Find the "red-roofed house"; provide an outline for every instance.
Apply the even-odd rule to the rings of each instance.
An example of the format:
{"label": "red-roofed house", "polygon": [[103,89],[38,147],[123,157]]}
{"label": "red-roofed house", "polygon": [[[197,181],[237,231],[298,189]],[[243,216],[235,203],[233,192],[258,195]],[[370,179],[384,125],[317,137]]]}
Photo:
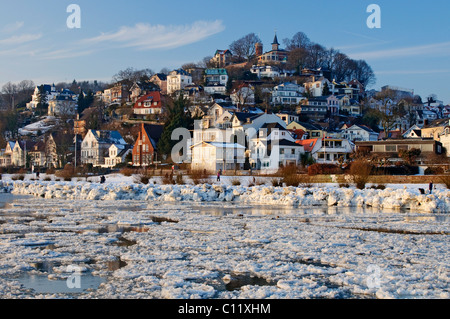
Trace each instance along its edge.
{"label": "red-roofed house", "polygon": [[296,142],[304,147],[305,152],[310,154],[314,160],[318,163],[325,164],[337,164],[340,158],[348,159],[353,150],[353,145],[349,141],[345,139],[333,138],[323,138],[319,139],[296,140]]}
{"label": "red-roofed house", "polygon": [[134,105],[133,110],[135,115],[140,115],[161,114],[162,112],[162,100],[161,95],[159,91],[154,91],[156,92],[151,92],[139,98]]}

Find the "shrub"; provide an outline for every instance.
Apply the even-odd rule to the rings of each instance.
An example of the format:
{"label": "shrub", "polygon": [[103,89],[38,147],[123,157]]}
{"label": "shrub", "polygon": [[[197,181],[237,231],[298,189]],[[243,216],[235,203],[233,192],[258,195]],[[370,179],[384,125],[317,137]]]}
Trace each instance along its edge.
{"label": "shrub", "polygon": [[277,187],[282,186],[282,184],[281,179],[277,178],[272,178],[271,181],[272,186]]}
{"label": "shrub", "polygon": [[436,166],[438,167],[427,167],[424,172],[425,175],[439,175],[444,173],[444,168],[440,166]]}
{"label": "shrub", "polygon": [[131,168],[125,167],[121,169],[120,169],[119,173],[125,176],[131,176],[134,172],[135,171]]}
{"label": "shrub", "polygon": [[175,183],[173,178],[173,174],[170,174],[170,176],[167,172],[162,178],[162,183],[165,184],[173,184]]}
{"label": "shrub", "polygon": [[443,175],[439,176],[439,180],[445,185],[447,189],[450,189],[450,175],[446,174],[448,175]]}
{"label": "shrub", "polygon": [[69,181],[71,181],[75,174],[74,173],[74,166],[70,164],[66,164],[64,167],[64,169],[58,171],[54,174],[58,177],[60,177],[60,180]]}
{"label": "shrub", "polygon": [[347,179],[347,175],[337,175],[336,178],[337,176],[337,181],[339,185],[339,187],[344,188],[342,187],[348,188],[350,185]]}
{"label": "shrub", "polygon": [[242,184],[241,183],[239,179],[238,178],[234,178],[232,180],[231,178],[231,183],[233,186],[237,186]]}
{"label": "shrub", "polygon": [[279,171],[282,177],[280,184],[285,183],[287,187],[288,186],[293,186],[297,187],[299,186],[306,187],[311,187],[312,185],[312,177],[308,175],[304,174],[299,174],[298,172],[298,168],[293,165],[289,165],[284,167]]}
{"label": "shrub", "polygon": [[196,169],[197,170],[192,170],[189,172],[189,176],[195,185],[200,184],[209,183],[210,181],[210,177],[207,171],[206,170]]}
{"label": "shrub", "polygon": [[308,167],[308,175],[312,175],[331,174],[337,174],[341,173],[341,170],[337,165],[333,164],[320,164],[316,163]]}
{"label": "shrub", "polygon": [[135,176],[134,177],[134,181],[138,183],[147,184],[151,181],[150,180],[152,177],[151,173],[149,171],[145,171],[145,172],[139,174]]}
{"label": "shrub", "polygon": [[181,173],[178,173],[175,180],[175,183],[181,185],[185,184],[184,182],[183,175],[182,177]]}
{"label": "shrub", "polygon": [[25,175],[23,174],[16,174],[12,176],[11,179],[15,181],[18,180],[22,180],[22,182],[25,178]]}
{"label": "shrub", "polygon": [[364,189],[366,184],[368,181],[370,177],[372,169],[372,165],[367,161],[363,160],[357,160],[353,162],[352,162],[350,166],[350,175],[352,178],[352,180],[355,185],[358,189]]}

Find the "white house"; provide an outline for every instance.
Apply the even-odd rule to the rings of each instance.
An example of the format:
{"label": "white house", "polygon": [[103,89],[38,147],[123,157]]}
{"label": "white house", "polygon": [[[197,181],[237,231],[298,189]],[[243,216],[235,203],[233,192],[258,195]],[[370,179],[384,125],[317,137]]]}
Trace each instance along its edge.
{"label": "white house", "polygon": [[450,122],[444,129],[443,133],[440,134],[439,139],[442,144],[442,146],[446,151],[447,158],[448,157],[450,157]]}
{"label": "white house", "polygon": [[[311,150],[311,154],[316,163],[325,164],[338,164],[340,159],[347,160],[352,152],[354,148],[354,144],[347,139],[333,138],[324,138],[320,139],[316,139],[314,142],[314,146]],[[310,143],[311,140],[307,140],[303,141],[300,141],[303,146],[306,143]]]}
{"label": "white house", "polygon": [[379,134],[368,127],[363,125],[358,125],[354,124],[356,125],[352,125],[349,127],[344,127],[339,134],[341,138],[346,139],[352,141],[377,141],[378,139]]}
{"label": "white house", "polygon": [[108,156],[104,158],[104,165],[100,165],[103,167],[111,168],[117,165],[117,164],[124,163],[127,155],[132,152],[132,148],[130,145],[118,144],[113,144],[109,147],[108,152]]}
{"label": "white house", "polygon": [[93,164],[93,166],[101,166],[105,164],[105,157],[109,157],[109,150],[111,145],[115,144],[118,149],[121,145],[126,146],[127,144],[118,131],[94,130],[89,130],[86,135],[82,142],[81,147],[81,162],[84,164]]}
{"label": "white house", "polygon": [[252,86],[245,84],[244,84],[235,89],[230,95],[231,101],[236,105],[251,105],[255,104],[255,92]]}
{"label": "white house", "polygon": [[326,83],[330,90],[332,89],[332,85],[330,81],[324,77],[320,77],[317,79],[313,79],[312,81],[304,83],[305,89],[308,92],[314,97],[318,97],[323,95],[323,90],[325,86]]}
{"label": "white house", "polygon": [[250,70],[251,73],[256,74],[258,78],[263,78],[265,77],[274,79],[272,78],[280,77],[281,75],[280,70],[278,67],[270,65],[253,65],[251,69]]}
{"label": "white house", "polygon": [[286,166],[291,164],[298,165],[300,161],[300,157],[304,152],[304,147],[301,145],[296,143],[290,132],[283,126],[278,123],[265,123],[259,130],[256,136],[250,140],[250,156],[249,161],[252,168],[260,170],[277,170],[282,166]]}
{"label": "white house", "polygon": [[243,168],[245,161],[245,147],[242,145],[237,143],[209,142],[203,141],[191,146],[191,152],[192,156],[191,165],[191,169],[198,169],[205,170],[209,172],[215,172],[221,169],[222,171],[231,170],[239,170]]}
{"label": "white house", "polygon": [[69,90],[64,89],[56,96],[49,100],[48,105],[48,116],[72,116],[76,114],[77,110],[77,95],[73,92]]}
{"label": "white house", "polygon": [[[52,99],[56,97],[59,93],[56,90],[55,84],[51,85],[44,84],[42,87],[43,87],[43,91],[45,95],[45,97],[44,102],[47,103]],[[33,94],[32,95],[32,100],[28,103],[26,104],[26,108],[30,110],[32,110],[36,108],[39,103],[39,97],[40,91],[39,87],[36,87]]]}
{"label": "white house", "polygon": [[293,83],[288,82],[277,85],[273,88],[272,92],[271,103],[277,105],[277,104],[286,105],[298,105],[301,101],[305,99],[304,95],[305,89],[300,85]]}
{"label": "white house", "polygon": [[170,94],[183,89],[188,85],[192,84],[192,76],[188,73],[182,69],[178,69],[178,70],[171,71],[167,77],[167,93]]}

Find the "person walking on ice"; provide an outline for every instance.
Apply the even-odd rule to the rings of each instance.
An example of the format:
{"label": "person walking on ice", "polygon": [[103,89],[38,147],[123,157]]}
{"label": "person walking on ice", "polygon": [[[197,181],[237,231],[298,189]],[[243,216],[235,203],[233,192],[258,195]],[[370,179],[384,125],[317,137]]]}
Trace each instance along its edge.
{"label": "person walking on ice", "polygon": [[217,174],[217,181],[220,181],[220,177],[222,173],[222,170],[220,169]]}

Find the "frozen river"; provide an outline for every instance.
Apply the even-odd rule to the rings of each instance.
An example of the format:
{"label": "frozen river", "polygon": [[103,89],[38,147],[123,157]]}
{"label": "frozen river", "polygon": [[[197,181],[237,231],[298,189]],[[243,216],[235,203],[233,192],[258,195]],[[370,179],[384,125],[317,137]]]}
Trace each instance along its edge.
{"label": "frozen river", "polygon": [[69,200],[0,194],[0,298],[170,298],[277,298],[281,299],[314,298],[450,298],[449,215],[349,207],[300,207],[257,205],[222,202],[212,203],[162,202],[131,200]]}

